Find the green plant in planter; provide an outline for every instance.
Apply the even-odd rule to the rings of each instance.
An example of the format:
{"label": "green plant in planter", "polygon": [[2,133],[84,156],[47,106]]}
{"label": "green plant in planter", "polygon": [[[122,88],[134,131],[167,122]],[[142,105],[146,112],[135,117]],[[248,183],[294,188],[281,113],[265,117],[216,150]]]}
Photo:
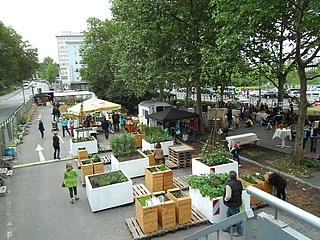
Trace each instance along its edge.
{"label": "green plant in planter", "polygon": [[26,123],[27,117],[26,116],[22,116],[18,119],[18,123],[21,125],[25,125]]}
{"label": "green plant in planter", "polygon": [[246,175],[248,176],[240,176],[240,178],[241,178],[245,181],[251,184],[256,184],[257,182],[253,179],[251,175]]}
{"label": "green plant in planter", "polygon": [[82,164],[84,165],[92,163],[91,162],[91,160],[89,159],[84,159],[86,160],[82,160]]}
{"label": "green plant in planter", "polygon": [[203,163],[209,166],[213,166],[228,163],[230,163],[230,156],[228,152],[226,151],[224,146],[218,142],[217,141],[215,145],[212,149],[212,147],[208,147],[208,140],[205,145],[204,145],[200,154],[199,155],[200,158],[198,160]]}
{"label": "green plant in planter", "polygon": [[142,196],[138,198],[138,200],[141,206],[146,206],[147,199],[148,200],[152,199],[151,198],[150,196]]}
{"label": "green plant in planter", "polygon": [[184,193],[183,195],[181,191],[182,190],[178,190],[174,191],[170,191],[171,194],[176,198],[180,198],[185,197]]}
{"label": "green plant in planter", "polygon": [[153,154],[153,151],[146,149],[148,150],[144,150],[143,152],[145,155],[149,155]]}
{"label": "green plant in planter", "polygon": [[137,156],[138,153],[137,150],[136,142],[133,136],[127,133],[123,133],[119,134],[115,134],[110,137],[110,143],[112,150],[113,155],[118,158],[121,157],[129,157],[131,158]]}
{"label": "green plant in planter", "polygon": [[198,189],[203,197],[209,197],[210,199],[211,200],[221,196],[223,196],[225,186],[229,177],[227,173],[220,173],[218,174],[207,174],[193,175],[188,177],[187,180],[188,184],[194,189]]}
{"label": "green plant in planter", "polygon": [[151,173],[158,172],[158,169],[155,167],[149,167],[151,168],[147,168]]}
{"label": "green plant in planter", "polygon": [[128,181],[128,180],[121,170],[120,172],[120,170],[117,171],[106,173],[95,175],[89,176],[89,180],[93,188],[96,188],[110,185]]}
{"label": "green plant in planter", "polygon": [[265,180],[264,176],[259,173],[260,172],[256,172],[252,174],[249,174],[256,178],[262,181],[266,181]]}
{"label": "green plant in planter", "polygon": [[171,136],[167,133],[161,128],[160,127],[148,126],[144,126],[143,129],[142,133],[143,133],[146,135],[145,140],[149,143],[154,143],[161,142],[170,141],[172,140],[172,136]]}
{"label": "green plant in planter", "polygon": [[75,143],[83,142],[88,141],[93,141],[94,140],[92,136],[88,136],[86,137],[82,137],[72,138],[72,142]]}
{"label": "green plant in planter", "polygon": [[163,164],[160,165],[156,167],[161,171],[166,171],[170,169]]}
{"label": "green plant in planter", "polygon": [[92,160],[92,162],[97,163],[97,162],[101,162],[101,159],[99,155],[98,154],[94,154],[91,158]]}

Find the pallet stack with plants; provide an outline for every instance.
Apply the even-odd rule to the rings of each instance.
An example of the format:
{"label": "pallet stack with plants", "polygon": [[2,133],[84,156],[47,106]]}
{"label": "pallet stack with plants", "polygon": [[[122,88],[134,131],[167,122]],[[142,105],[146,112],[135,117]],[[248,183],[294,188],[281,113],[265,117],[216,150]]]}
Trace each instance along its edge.
{"label": "pallet stack with plants", "polygon": [[93,173],[93,168],[92,161],[90,159],[80,160],[81,166],[81,180],[83,185],[85,185],[85,176],[90,175],[94,174]]}

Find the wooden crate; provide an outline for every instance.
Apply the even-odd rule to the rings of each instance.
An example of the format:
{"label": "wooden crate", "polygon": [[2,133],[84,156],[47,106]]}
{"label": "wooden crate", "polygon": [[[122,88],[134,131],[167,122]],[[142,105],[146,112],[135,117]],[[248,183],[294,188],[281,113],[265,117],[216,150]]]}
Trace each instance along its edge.
{"label": "wooden crate", "polygon": [[[162,191],[163,189],[163,173],[159,170],[155,167],[157,166],[152,166],[145,169],[145,183],[148,188],[153,192]],[[157,169],[157,172],[152,172],[151,173],[150,168],[154,168],[153,167]]]}
{"label": "wooden crate", "polygon": [[78,151],[78,166],[81,166],[81,160],[88,159],[88,152],[86,148],[87,147],[82,147],[80,148],[79,146]]}
{"label": "wooden crate", "polygon": [[86,160],[82,160],[80,161],[81,165],[81,179],[82,183],[85,183],[85,176],[90,175],[94,174],[93,173],[93,165],[91,161],[90,162],[89,164],[84,164],[82,163]]}
{"label": "wooden crate", "polygon": [[130,133],[133,134],[134,137],[136,142],[136,146],[139,148],[143,147],[142,146],[142,139],[145,139],[145,134],[142,134],[135,132]]}
{"label": "wooden crate", "polygon": [[175,206],[175,202],[168,197],[165,193],[166,192],[163,191],[159,192],[153,193],[153,196],[159,197],[159,195],[163,195],[164,199],[165,199],[164,203],[157,205],[158,221],[158,222],[162,229],[166,229],[177,226],[176,225],[176,221]]}
{"label": "wooden crate", "polygon": [[165,190],[173,188],[173,173],[171,169],[169,169],[165,171],[162,171],[163,177],[163,190]]}
{"label": "wooden crate", "polygon": [[[265,181],[262,181],[256,178],[252,177],[256,182],[256,184],[252,184],[248,182],[241,178],[240,179],[243,184],[245,187],[252,186],[253,186],[259,189],[263,190],[264,183],[263,185],[263,182]],[[250,197],[250,205],[254,205],[259,204],[262,202],[261,200],[255,197],[251,196]]]}
{"label": "wooden crate", "polygon": [[[190,223],[192,214],[191,211],[192,206],[191,202],[191,198],[189,197],[182,191],[178,188],[172,188],[174,189],[169,189],[167,190],[167,194],[171,200],[172,199],[175,203],[176,219],[176,220],[178,224],[183,224]],[[171,193],[175,191],[179,191],[182,193],[183,197],[177,198]]]}
{"label": "wooden crate", "polygon": [[158,230],[158,219],[157,206],[141,206],[141,205],[138,200],[139,197],[144,196],[148,196],[146,195],[142,195],[135,197],[135,202],[136,218],[138,223],[142,230],[144,234],[156,231]]}
{"label": "wooden crate", "polygon": [[195,150],[191,147],[185,144],[181,144],[177,145],[171,146],[169,148],[169,153],[168,160],[172,162],[180,167],[187,167],[191,166],[192,162],[192,151]]}
{"label": "wooden crate", "polygon": [[149,166],[155,166],[156,164],[156,160],[154,154],[151,154],[147,155],[149,159]]}
{"label": "wooden crate", "polygon": [[92,163],[93,167],[93,172],[94,174],[103,173],[104,171],[104,165],[103,161],[99,161],[101,162]]}

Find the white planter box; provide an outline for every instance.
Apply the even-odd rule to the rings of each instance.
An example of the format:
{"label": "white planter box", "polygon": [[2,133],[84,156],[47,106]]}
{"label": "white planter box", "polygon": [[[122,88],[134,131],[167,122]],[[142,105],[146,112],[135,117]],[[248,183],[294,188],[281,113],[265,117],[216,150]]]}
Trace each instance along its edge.
{"label": "white planter box", "polygon": [[231,159],[229,160],[231,161],[230,163],[213,166],[208,166],[198,160],[198,158],[193,158],[192,161],[192,175],[208,174],[213,173],[228,173],[232,170],[236,172],[238,176],[238,163],[235,161]]}
{"label": "white planter box", "polygon": [[[193,189],[190,187],[189,191],[189,195],[192,200],[192,205],[199,210],[202,214],[206,216],[211,223],[215,223],[225,219],[227,218],[226,212],[228,207],[223,203],[223,198],[221,197],[215,198],[217,199],[210,200],[209,197],[202,197],[199,190],[197,189]],[[242,197],[245,203],[245,208],[247,211],[250,207],[250,195],[245,191],[247,190],[243,190],[242,193]]]}
{"label": "white planter box", "polygon": [[[85,176],[86,180],[86,195],[92,212],[94,212],[114,207],[134,202],[133,201],[132,181],[124,171],[124,175],[127,177],[128,181],[120,183],[102,187],[97,188],[93,188],[88,178],[93,175]],[[101,175],[100,173],[95,175]],[[104,174],[106,173],[101,173]]]}
{"label": "white planter box", "polygon": [[149,158],[144,154],[140,151],[138,149],[138,152],[144,156],[143,158],[125,161],[119,162],[117,158],[112,154],[111,157],[111,169],[114,170],[122,170],[131,178],[135,177],[144,176],[145,174],[145,168],[149,166]]}
{"label": "white planter box", "polygon": [[78,152],[78,148],[81,147],[86,147],[87,150],[89,154],[96,153],[98,153],[98,149],[97,140],[93,137],[94,140],[90,141],[81,142],[77,143],[73,143],[71,138],[70,141],[70,151],[72,156],[77,156]]}
{"label": "white planter box", "polygon": [[[144,139],[142,139],[142,151],[149,150],[154,150],[155,143],[154,145],[154,143],[150,143],[148,142]],[[169,153],[169,148],[167,147],[174,145],[173,142],[174,141],[168,141],[164,142],[160,142],[162,148],[164,152],[164,155],[168,155]]]}

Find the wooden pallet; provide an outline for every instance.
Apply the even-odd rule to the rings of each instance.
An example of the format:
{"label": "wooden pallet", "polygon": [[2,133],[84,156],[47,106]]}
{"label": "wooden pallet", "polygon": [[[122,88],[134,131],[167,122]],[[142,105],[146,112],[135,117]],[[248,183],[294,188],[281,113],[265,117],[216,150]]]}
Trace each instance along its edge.
{"label": "wooden pallet", "polygon": [[111,156],[109,155],[107,156],[101,157],[101,158],[105,165],[106,164],[111,164]]}
{"label": "wooden pallet", "polygon": [[108,145],[106,146],[99,146],[98,152],[108,152],[112,151],[111,147]]}
{"label": "wooden pallet", "polygon": [[150,195],[151,193],[148,189],[144,184],[136,184],[132,186],[133,189],[133,193],[134,197],[137,196],[146,194]]}
{"label": "wooden pallet", "polygon": [[177,159],[173,158],[170,156],[168,160],[169,161],[178,166],[178,168],[188,167],[192,165],[192,160],[191,158],[186,160],[181,159]]}
{"label": "wooden pallet", "polygon": [[180,188],[182,190],[188,190],[189,188],[189,186],[186,180],[187,177],[191,175],[186,175],[188,176],[182,176],[173,178],[173,182],[174,188]]}
{"label": "wooden pallet", "polygon": [[171,233],[177,231],[177,230],[186,229],[190,227],[197,226],[202,225],[200,224],[208,223],[208,219],[196,209],[192,208],[192,212],[191,223],[183,224],[178,224],[174,227],[165,229],[161,229],[160,225],[158,231],[153,232],[145,234],[142,231],[135,217],[128,218],[125,220],[128,228],[134,240],[139,239],[148,239],[156,236],[160,237],[167,233]]}
{"label": "wooden pallet", "polygon": [[168,168],[173,169],[177,169],[178,167],[178,165],[174,163],[168,159],[168,161],[167,159],[165,164]]}

